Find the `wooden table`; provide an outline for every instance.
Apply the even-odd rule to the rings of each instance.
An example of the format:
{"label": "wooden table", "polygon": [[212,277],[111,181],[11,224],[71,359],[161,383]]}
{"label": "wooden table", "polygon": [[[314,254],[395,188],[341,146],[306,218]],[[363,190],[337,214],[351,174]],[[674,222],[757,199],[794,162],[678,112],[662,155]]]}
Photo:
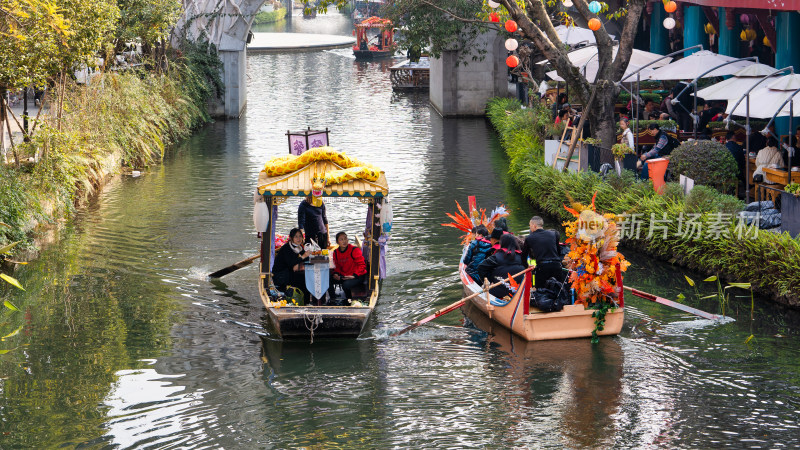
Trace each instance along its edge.
{"label": "wooden table", "polygon": [[791,172],[791,178],[789,181],[788,172],[786,169],[772,168],[764,168],[765,179],[769,181],[774,182],[785,184],[788,184],[787,181],[798,183],[800,183],[800,172],[796,171]]}

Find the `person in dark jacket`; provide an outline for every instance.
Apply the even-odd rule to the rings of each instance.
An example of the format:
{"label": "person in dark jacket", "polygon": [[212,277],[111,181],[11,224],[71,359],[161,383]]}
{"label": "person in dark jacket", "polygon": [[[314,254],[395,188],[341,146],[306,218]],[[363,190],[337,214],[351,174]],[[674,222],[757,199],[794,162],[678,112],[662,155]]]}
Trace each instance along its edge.
{"label": "person in dark jacket", "polygon": [[334,250],[332,255],[335,267],[332,272],[329,293],[332,299],[335,295],[335,284],[341,285],[347,299],[352,299],[352,294],[351,289],[364,283],[367,271],[365,261],[360,248],[350,244],[347,234],[343,231],[336,234],[336,241],[339,247]]}
{"label": "person in dark jacket", "polygon": [[[494,283],[504,279],[510,275],[514,275],[526,269],[515,237],[510,234],[504,234],[500,240],[500,249],[481,263],[478,267],[478,274],[481,280],[488,279],[490,283]],[[513,295],[509,284],[505,283],[490,289],[490,294],[500,299]],[[524,275],[520,275],[514,278],[517,283],[522,283]]]}
{"label": "person in dark jacket", "polygon": [[489,234],[488,229],[483,225],[478,225],[474,230],[474,239],[470,244],[465,253],[462,261],[466,266],[466,272],[471,278],[479,284],[481,284],[481,280],[478,274],[478,267],[487,257],[493,253],[492,244],[488,238]]}
{"label": "person in dark jacket", "polygon": [[303,245],[303,234],[299,228],[295,228],[290,231],[289,235],[290,239],[278,250],[273,264],[272,273],[273,282],[278,290],[283,291],[287,291],[287,286],[291,286],[302,289],[306,303],[310,302],[310,294],[306,287],[304,269],[304,263],[311,253],[310,251],[305,251]]}
{"label": "person in dark jacket", "polygon": [[538,216],[533,216],[530,220],[529,224],[531,232],[525,239],[522,251],[524,256],[532,259],[536,261],[535,277],[535,288],[544,288],[548,279],[554,277],[558,282],[563,282],[562,260],[559,250],[559,235],[555,230],[543,230],[543,219]]}
{"label": "person in dark jacket", "polygon": [[307,243],[314,239],[323,250],[329,246],[328,231],[328,220],[326,214],[325,204],[319,199],[308,196],[305,200],[301,202],[298,208],[298,226],[305,235],[305,242]]}
{"label": "person in dark jacket", "polygon": [[738,139],[734,131],[728,131],[726,135],[726,147],[734,158],[736,162],[738,171],[738,178],[743,184],[745,181],[745,155],[743,146],[737,141]]}

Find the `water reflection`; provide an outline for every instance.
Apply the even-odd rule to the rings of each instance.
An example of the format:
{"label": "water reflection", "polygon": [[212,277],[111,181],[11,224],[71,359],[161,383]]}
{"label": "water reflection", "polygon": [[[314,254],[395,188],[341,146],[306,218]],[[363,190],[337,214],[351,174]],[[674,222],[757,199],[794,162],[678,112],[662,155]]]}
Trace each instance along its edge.
{"label": "water reflection", "polygon": [[557,432],[561,437],[553,438],[568,448],[608,447],[617,442],[616,429],[616,418],[622,402],[624,353],[616,338],[602,338],[599,345],[592,345],[587,339],[577,339],[545,342],[539,341],[529,342],[520,338],[490,319],[469,302],[462,309],[470,324],[485,332],[483,344],[502,365],[516,387],[519,397],[508,404],[510,412],[519,412],[520,420],[515,426],[521,435],[549,430]]}

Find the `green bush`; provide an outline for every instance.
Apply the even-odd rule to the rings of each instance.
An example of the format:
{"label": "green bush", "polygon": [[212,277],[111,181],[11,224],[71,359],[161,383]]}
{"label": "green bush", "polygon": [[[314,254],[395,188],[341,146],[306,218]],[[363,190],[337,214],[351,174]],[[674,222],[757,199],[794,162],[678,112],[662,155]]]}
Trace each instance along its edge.
{"label": "green bush", "polygon": [[720,193],[714,189],[707,186],[697,185],[690,192],[686,197],[685,202],[687,211],[700,213],[707,212],[716,212],[733,215],[742,210],[745,206],[743,202],[734,197]]}
{"label": "green bush", "polygon": [[270,11],[261,11],[257,13],[253,20],[253,24],[257,25],[261,24],[272,23],[282,20],[286,17],[287,13],[286,8],[281,8],[276,10]]}
{"label": "green bush", "polygon": [[735,187],[738,181],[738,170],[736,161],[725,146],[715,141],[705,140],[685,142],[671,152],[670,159],[670,168],[674,176],[683,175],[693,179],[696,183],[713,187],[724,192],[728,191]]}
{"label": "green bush", "polygon": [[[663,100],[661,94],[642,92],[640,94],[643,100],[651,100],[660,104]],[[629,93],[623,91],[618,95],[617,99],[617,103],[628,103],[631,97]]]}

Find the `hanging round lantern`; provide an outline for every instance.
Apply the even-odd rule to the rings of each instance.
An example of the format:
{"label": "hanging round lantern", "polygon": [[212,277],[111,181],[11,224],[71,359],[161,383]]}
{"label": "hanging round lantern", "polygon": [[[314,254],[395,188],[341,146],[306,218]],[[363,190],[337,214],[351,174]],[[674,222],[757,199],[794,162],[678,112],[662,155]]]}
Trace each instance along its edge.
{"label": "hanging round lantern", "polygon": [[510,38],[505,41],[505,48],[509,51],[513,51],[517,49],[519,45],[517,40],[512,38]]}
{"label": "hanging round lantern", "polygon": [[596,31],[600,29],[602,25],[602,24],[599,19],[593,18],[588,21],[588,26],[592,31]]}
{"label": "hanging round lantern", "polygon": [[572,0],[564,0],[563,3],[564,6],[568,8],[572,7],[573,5],[573,4]]}
{"label": "hanging round lantern", "polygon": [[717,34],[717,33],[714,27],[711,23],[707,23],[704,27],[705,32],[710,35],[714,35]]}
{"label": "hanging round lantern", "polygon": [[254,224],[256,231],[261,233],[266,232],[269,221],[269,213],[268,208],[265,201],[263,197],[258,194],[255,199],[253,215]]}
{"label": "hanging round lantern", "polygon": [[742,14],[740,17],[740,21],[742,25],[747,25],[751,22],[750,21],[749,15],[745,14]]}
{"label": "hanging round lantern", "polygon": [[494,9],[495,8],[499,7],[500,5],[499,3],[492,0],[487,0],[487,2],[488,6]]}
{"label": "hanging round lantern", "polygon": [[674,1],[670,0],[664,4],[664,8],[667,13],[674,13],[677,9],[677,3]]}
{"label": "hanging round lantern", "polygon": [[514,55],[512,55],[507,57],[506,62],[507,66],[511,68],[515,68],[519,65],[520,61],[518,57]]}
{"label": "hanging round lantern", "polygon": [[595,1],[590,2],[588,6],[589,11],[594,14],[596,14],[600,12],[602,8],[602,6],[598,1],[594,0]]}
{"label": "hanging round lantern", "polygon": [[491,22],[495,22],[496,23],[500,21],[498,13],[494,12],[493,12],[489,14],[489,18]]}
{"label": "hanging round lantern", "polygon": [[510,33],[511,33],[515,32],[518,28],[518,26],[516,22],[512,20],[509,20],[505,22],[504,26],[506,30]]}
{"label": "hanging round lantern", "polygon": [[673,29],[676,25],[676,23],[675,19],[671,17],[668,17],[664,19],[663,24],[664,27],[669,30]]}
{"label": "hanging round lantern", "polygon": [[752,29],[744,29],[740,34],[740,38],[741,40],[746,42],[755,40],[757,36],[756,32]]}
{"label": "hanging round lantern", "polygon": [[764,46],[768,47],[772,46],[771,45],[770,41],[767,36],[764,36],[763,40],[762,41],[764,45]]}

